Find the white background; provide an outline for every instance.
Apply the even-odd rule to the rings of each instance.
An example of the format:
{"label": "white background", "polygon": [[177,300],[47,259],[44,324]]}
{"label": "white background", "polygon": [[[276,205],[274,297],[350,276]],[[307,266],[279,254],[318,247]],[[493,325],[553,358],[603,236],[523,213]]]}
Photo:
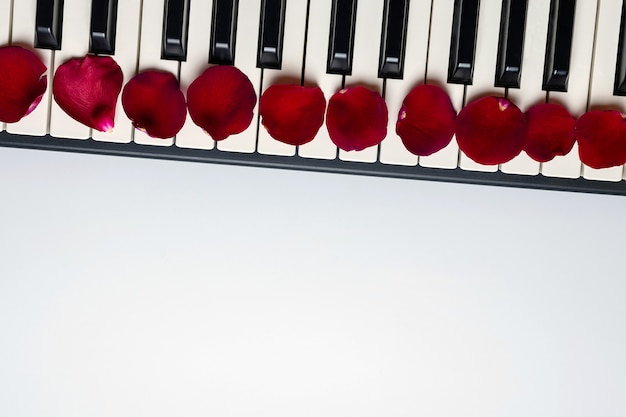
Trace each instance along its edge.
{"label": "white background", "polygon": [[240,416],[269,417],[318,416],[322,417],[381,416],[623,417],[626,413],[626,258],[625,254],[626,198],[301,172],[8,149],[0,148],[0,415],[10,417]]}

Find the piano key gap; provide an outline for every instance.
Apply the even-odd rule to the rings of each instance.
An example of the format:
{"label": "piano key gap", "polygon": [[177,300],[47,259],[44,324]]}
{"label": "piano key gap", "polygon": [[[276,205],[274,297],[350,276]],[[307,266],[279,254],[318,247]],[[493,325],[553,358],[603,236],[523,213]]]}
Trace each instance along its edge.
{"label": "piano key gap", "polygon": [[429,60],[431,41],[431,37],[433,17],[433,7],[435,0],[431,0],[430,12],[429,17],[429,26],[427,38],[426,57],[424,72],[424,84],[428,84],[428,74]]}
{"label": "piano key gap", "polygon": [[14,7],[14,1],[11,1],[11,3],[9,9],[9,26],[8,31],[9,29],[8,41],[8,45],[12,44],[13,24],[13,17],[14,11],[13,13]]}
{"label": "piano key gap", "polygon": [[307,54],[308,36],[310,20],[310,0],[307,1],[306,13],[304,33],[303,52],[301,70],[301,77],[300,75],[301,80],[300,85],[303,86],[305,85],[305,78],[306,60]]}

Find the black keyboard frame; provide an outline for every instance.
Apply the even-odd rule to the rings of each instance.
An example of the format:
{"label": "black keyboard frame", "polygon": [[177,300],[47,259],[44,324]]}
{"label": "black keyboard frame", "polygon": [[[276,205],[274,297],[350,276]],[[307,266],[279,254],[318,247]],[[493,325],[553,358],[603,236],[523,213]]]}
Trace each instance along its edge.
{"label": "black keyboard frame", "polygon": [[498,172],[492,173],[469,171],[458,169],[429,168],[418,166],[409,166],[389,165],[378,162],[372,163],[343,161],[337,158],[329,160],[305,158],[297,156],[281,156],[221,151],[216,148],[209,150],[179,148],[174,145],[167,146],[142,145],[134,143],[115,143],[96,141],[92,139],[81,140],[75,139],[57,138],[49,136],[29,136],[15,135],[2,131],[0,135],[0,146],[5,147],[131,157],[136,157],[166,160],[196,162],[322,172],[447,182],[575,192],[618,195],[626,195],[626,181],[614,182],[587,180],[583,178],[571,179],[547,177],[542,175],[528,176]]}

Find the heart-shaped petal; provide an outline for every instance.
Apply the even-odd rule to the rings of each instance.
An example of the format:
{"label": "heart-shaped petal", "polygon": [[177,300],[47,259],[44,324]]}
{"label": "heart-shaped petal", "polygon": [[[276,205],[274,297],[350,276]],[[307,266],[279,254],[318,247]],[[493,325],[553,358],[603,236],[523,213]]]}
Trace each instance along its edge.
{"label": "heart-shaped petal", "polygon": [[82,58],[72,58],[57,68],[53,81],[53,91],[54,99],[67,114],[84,125],[100,131],[109,131],[113,129],[117,100],[123,84],[123,73],[118,64],[110,56],[102,56],[88,55]]}
{"label": "heart-shaped petal", "polygon": [[387,132],[388,114],[387,106],[380,94],[361,86],[358,86],[341,90],[334,94],[329,101],[327,110],[326,123],[331,140],[341,149],[347,151],[359,151],[378,144],[385,138]]}
{"label": "heart-shaped petal", "polygon": [[576,136],[579,146],[579,156],[581,161],[588,166],[596,169],[613,167],[626,164],[626,115],[615,110],[596,110],[585,113],[581,116],[576,123]]}
{"label": "heart-shaped petal", "polygon": [[45,75],[47,68],[33,52],[18,46],[6,46],[0,48],[0,121],[10,123],[17,122],[36,108],[47,88],[47,79]]}
{"label": "heart-shaped petal", "polygon": [[122,94],[122,104],[125,112],[136,128],[143,130],[150,136],[158,138],[169,138],[175,136],[183,126],[186,118],[186,105],[184,96],[179,87],[177,79],[171,73],[157,70],[147,70],[134,76],[124,87]]}
{"label": "heart-shaped petal", "polygon": [[523,148],[525,137],[525,118],[520,109],[507,99],[496,97],[483,97],[472,102],[465,106],[456,119],[456,136],[459,147],[467,156],[479,164],[490,165],[501,164],[509,161],[519,154]]}
{"label": "heart-shaped petal", "polygon": [[264,92],[260,99],[259,112],[262,118],[262,123],[272,137],[279,141],[292,145],[301,145],[309,142],[314,138],[324,121],[324,115],[326,107],[326,102],[322,90],[318,87],[304,87],[296,85],[272,85]]}
{"label": "heart-shaped petal", "polygon": [[564,107],[560,105],[551,103],[541,103],[530,108],[525,114],[527,126],[525,143],[523,149],[531,158],[539,162],[546,162],[552,160],[555,156],[568,154],[571,150],[576,140],[575,133],[575,127],[576,121]]}
{"label": "heart-shaped petal", "polygon": [[187,98],[190,117],[194,122],[211,136],[216,141],[225,139],[231,135],[240,133],[249,127],[254,115],[253,111],[257,100],[253,86],[248,77],[235,67],[223,65],[211,67],[207,69],[189,85],[187,92]]}
{"label": "heart-shaped petal", "polygon": [[446,147],[452,139],[455,129],[456,112],[449,97],[443,89],[433,85],[425,84],[414,87],[405,98],[396,123],[396,132],[400,137],[408,151],[419,156],[428,156]]}

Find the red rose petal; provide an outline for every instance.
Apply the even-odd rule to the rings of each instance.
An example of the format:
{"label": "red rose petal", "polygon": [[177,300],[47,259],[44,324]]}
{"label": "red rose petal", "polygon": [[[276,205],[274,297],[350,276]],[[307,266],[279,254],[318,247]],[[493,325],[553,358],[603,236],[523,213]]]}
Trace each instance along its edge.
{"label": "red rose petal", "polygon": [[0,122],[13,123],[18,121],[36,108],[47,88],[46,67],[36,55],[30,51],[17,46],[5,46],[0,49]]}
{"label": "red rose petal", "polygon": [[546,103],[542,103],[532,107],[525,112],[526,120],[526,137],[523,149],[533,160],[540,162],[546,162],[551,160],[556,156],[569,154],[576,140],[575,133],[575,127],[576,121],[564,107],[558,104]]}
{"label": "red rose petal", "polygon": [[327,110],[326,123],[330,137],[337,147],[346,151],[358,151],[378,144],[386,137],[388,118],[388,110],[385,102],[377,92],[372,91],[360,86],[344,89],[334,94],[329,101]]}
{"label": "red rose petal", "polygon": [[114,126],[114,122],[117,100],[123,84],[123,73],[118,64],[110,56],[100,56],[88,55],[83,58],[72,58],[57,68],[53,81],[53,91],[54,99],[67,114],[81,123],[99,131],[110,131]]}
{"label": "red rose petal", "polygon": [[444,90],[434,85],[425,84],[414,87],[405,98],[396,123],[396,132],[400,137],[407,150],[418,156],[428,156],[446,147],[454,136],[456,113],[450,99]]}
{"label": "red rose petal", "polygon": [[183,126],[186,118],[186,108],[185,99],[176,79],[171,73],[155,70],[148,70],[138,74],[125,85],[122,94],[122,104],[125,112],[136,128],[144,130],[148,135],[158,138],[169,138],[175,136]]}
{"label": "red rose petal", "polygon": [[252,83],[239,69],[231,66],[216,66],[207,69],[189,85],[187,96],[189,113],[194,123],[202,128],[216,141],[222,140],[231,135],[239,133],[247,129],[253,118],[253,112],[257,99]]}
{"label": "red rose petal", "polygon": [[259,107],[259,113],[262,118],[262,124],[273,138],[284,143],[297,146],[310,142],[316,135],[323,123],[326,106],[326,101],[322,91],[319,87],[304,87],[296,85],[272,85],[261,96]]}
{"label": "red rose petal", "polygon": [[591,111],[584,114],[579,118],[576,124],[576,136],[579,146],[579,156],[581,161],[588,166],[596,169],[613,167],[622,165],[626,163],[626,115],[614,110],[606,111]]}
{"label": "red rose petal", "polygon": [[524,115],[517,106],[508,100],[496,97],[484,97],[469,103],[459,114],[456,121],[456,135],[459,148],[470,158],[479,164],[492,165],[504,163],[512,159],[520,153],[524,145],[525,133],[525,120]]}

